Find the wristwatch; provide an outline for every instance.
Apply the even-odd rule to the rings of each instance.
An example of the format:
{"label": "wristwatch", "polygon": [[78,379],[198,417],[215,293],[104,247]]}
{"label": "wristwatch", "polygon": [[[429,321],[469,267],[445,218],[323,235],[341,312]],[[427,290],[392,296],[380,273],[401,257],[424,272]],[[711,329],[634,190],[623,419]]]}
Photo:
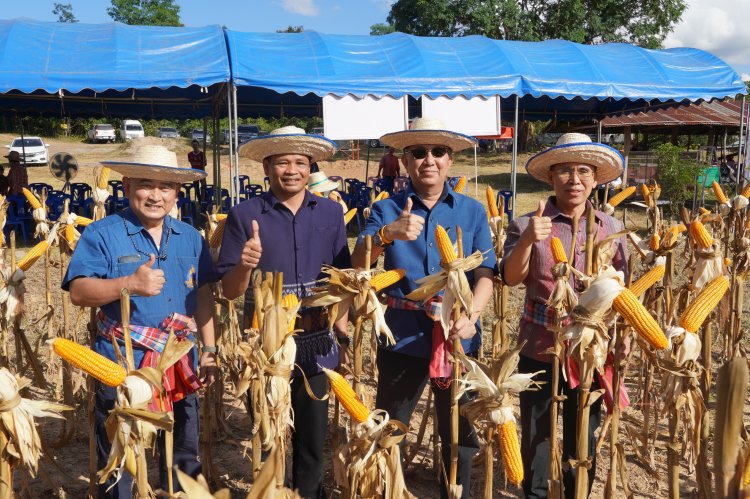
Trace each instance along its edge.
{"label": "wristwatch", "polygon": [[202,346],[201,348],[201,352],[204,353],[217,353],[218,351],[217,347],[215,346]]}
{"label": "wristwatch", "polygon": [[384,227],[375,233],[372,237],[372,244],[378,247],[383,248],[393,243],[392,239],[389,241],[384,239],[383,231]]}
{"label": "wristwatch", "polygon": [[338,336],[337,334],[336,339],[339,346],[348,347],[350,346],[351,342],[351,338],[347,336]]}

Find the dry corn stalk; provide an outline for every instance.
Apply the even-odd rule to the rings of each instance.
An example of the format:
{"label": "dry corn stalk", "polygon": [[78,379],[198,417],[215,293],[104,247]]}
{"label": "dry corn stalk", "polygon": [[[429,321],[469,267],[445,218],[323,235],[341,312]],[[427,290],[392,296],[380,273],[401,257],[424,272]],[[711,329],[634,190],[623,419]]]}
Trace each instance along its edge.
{"label": "dry corn stalk", "polygon": [[693,291],[698,291],[709,282],[722,275],[724,271],[723,258],[724,257],[719,239],[711,236],[701,222],[697,220],[691,223],[689,230],[691,240],[694,246],[694,254],[696,261],[689,288]]}
{"label": "dry corn stalk", "polygon": [[4,318],[7,324],[13,324],[23,316],[24,310],[24,299],[26,290],[24,282],[26,277],[25,272],[47,251],[55,237],[54,231],[51,231],[47,239],[38,243],[31,249],[26,254],[22,259],[18,261],[17,268],[11,273],[11,266],[0,262],[0,313]]}
{"label": "dry corn stalk", "polygon": [[340,303],[346,304],[350,299],[354,308],[354,315],[360,317],[366,317],[372,320],[373,332],[384,337],[387,345],[396,344],[390,329],[385,321],[383,308],[377,296],[378,292],[403,278],[405,271],[401,269],[390,270],[379,274],[374,274],[370,271],[359,271],[351,269],[340,270],[326,265],[321,271],[329,276],[327,283],[323,286],[314,289],[311,296],[303,298],[302,305],[309,307],[330,307],[329,314],[329,328],[333,329],[333,324],[338,316]]}
{"label": "dry corn stalk", "polygon": [[27,188],[22,188],[23,194],[31,206],[32,212],[32,217],[36,225],[34,236],[35,238],[44,239],[49,235],[50,229],[50,223],[48,218],[45,204],[32,192]]}
{"label": "dry corn stalk", "polygon": [[719,370],[717,385],[717,407],[715,423],[714,464],[715,491],[718,497],[729,498],[739,497],[738,490],[741,484],[742,467],[738,466],[738,453],[740,446],[739,442],[743,424],[743,412],[747,390],[748,380],[747,362],[745,358],[736,356],[726,362]]}
{"label": "dry corn stalk", "polygon": [[94,201],[94,220],[100,220],[106,216],[105,204],[110,195],[108,188],[108,181],[110,173],[110,168],[103,166],[95,169],[95,184],[96,184],[92,190],[92,197]]}
{"label": "dry corn stalk", "polygon": [[13,491],[12,472],[14,468],[22,467],[34,477],[42,450],[40,438],[36,428],[35,417],[50,417],[63,419],[61,412],[74,409],[67,406],[44,401],[38,401],[22,398],[20,392],[31,384],[28,379],[16,376],[5,368],[0,368],[0,433],[5,444],[0,450],[0,468],[4,469],[0,477],[0,498],[13,497]]}

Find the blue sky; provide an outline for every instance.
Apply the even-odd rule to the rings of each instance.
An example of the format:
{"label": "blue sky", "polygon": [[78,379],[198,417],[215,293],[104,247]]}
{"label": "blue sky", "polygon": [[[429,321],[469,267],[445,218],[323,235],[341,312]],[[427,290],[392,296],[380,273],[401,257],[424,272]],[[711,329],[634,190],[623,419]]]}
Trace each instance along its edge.
{"label": "blue sky", "polygon": [[[201,26],[211,24],[225,25],[229,28],[244,31],[272,31],[285,28],[289,25],[302,25],[305,29],[334,34],[368,34],[371,24],[385,22],[392,0],[212,0],[179,0],[182,22],[189,26]],[[688,7],[681,21],[665,41],[665,47],[687,46],[706,50],[721,58],[732,66],[746,80],[750,80],[750,30],[747,26],[747,21],[750,17],[750,0],[688,0]],[[37,20],[54,21],[52,0],[30,0],[16,1],[4,0],[1,14],[3,18],[29,17]],[[74,15],[82,22],[98,23],[111,21],[105,10],[111,3],[106,0],[58,0],[62,3],[72,3]]]}

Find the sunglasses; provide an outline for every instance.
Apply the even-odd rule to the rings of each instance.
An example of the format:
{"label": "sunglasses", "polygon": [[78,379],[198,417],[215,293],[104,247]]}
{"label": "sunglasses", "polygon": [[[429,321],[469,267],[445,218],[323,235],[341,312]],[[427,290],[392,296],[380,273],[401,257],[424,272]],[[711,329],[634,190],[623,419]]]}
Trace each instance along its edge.
{"label": "sunglasses", "polygon": [[423,159],[427,157],[428,153],[432,152],[431,153],[434,158],[440,158],[451,152],[450,148],[444,147],[436,147],[431,149],[427,149],[422,147],[417,148],[411,149],[406,152],[416,159]]}

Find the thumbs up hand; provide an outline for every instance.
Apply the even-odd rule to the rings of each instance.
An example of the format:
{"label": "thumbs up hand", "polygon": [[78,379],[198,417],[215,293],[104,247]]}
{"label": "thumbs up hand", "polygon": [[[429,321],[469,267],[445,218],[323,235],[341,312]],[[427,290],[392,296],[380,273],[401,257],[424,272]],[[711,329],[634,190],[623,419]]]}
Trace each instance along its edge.
{"label": "thumbs up hand", "polygon": [[130,276],[131,278],[127,286],[131,292],[140,296],[154,296],[160,294],[165,282],[165,278],[163,270],[153,268],[156,258],[152,252],[148,261],[142,265]]}
{"label": "thumbs up hand", "polygon": [[552,230],[552,225],[551,218],[543,216],[546,205],[546,200],[540,200],[538,207],[535,213],[531,218],[528,225],[520,237],[525,239],[527,243],[531,244],[542,241],[548,238]]}
{"label": "thumbs up hand", "polygon": [[425,222],[423,217],[411,213],[413,203],[411,198],[408,197],[404,208],[395,221],[386,226],[385,235],[387,238],[395,240],[396,239],[408,241],[416,240],[422,231]]}
{"label": "thumbs up hand", "polygon": [[262,248],[259,231],[259,226],[257,220],[252,220],[252,231],[250,239],[249,238],[245,245],[241,257],[241,264],[245,269],[250,270],[257,268],[262,254]]}

